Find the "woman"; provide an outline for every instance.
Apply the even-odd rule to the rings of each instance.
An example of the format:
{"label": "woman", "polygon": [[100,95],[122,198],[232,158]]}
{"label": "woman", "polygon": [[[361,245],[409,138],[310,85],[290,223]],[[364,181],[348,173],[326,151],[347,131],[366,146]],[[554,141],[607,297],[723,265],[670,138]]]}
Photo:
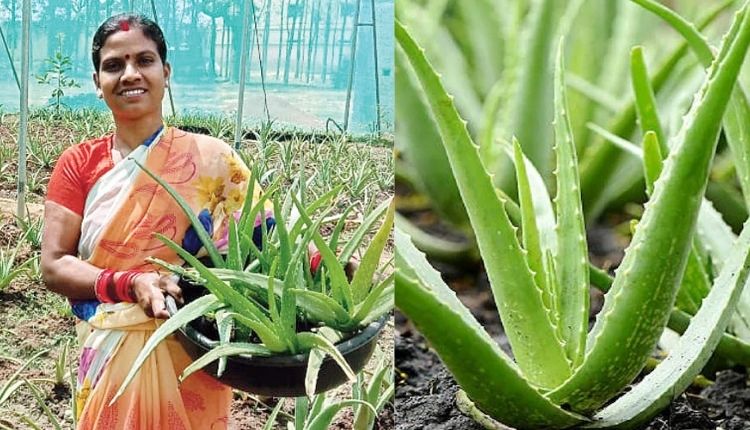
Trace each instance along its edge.
{"label": "woman", "polygon": [[179,384],[177,378],[190,360],[174,338],[160,344],[122,396],[111,402],[131,364],[152,332],[168,314],[165,309],[165,293],[181,302],[181,292],[174,279],[143,261],[150,256],[180,264],[180,259],[152,234],[161,233],[197,253],[194,230],[173,199],[135,164],[135,159],[173,185],[205,223],[218,243],[226,233],[226,218],[241,208],[250,175],[247,168],[229,146],[220,140],[164,126],[161,104],[171,74],[163,33],[154,22],[140,15],[112,16],[99,27],[93,39],[92,54],[96,92],[113,112],[115,133],[70,147],[60,156],[50,180],[45,208],[45,228],[42,250],[42,270],[48,288],[69,298],[75,314],[83,321],[77,326],[82,345],[76,399],[80,429],[226,429],[232,390],[200,371]]}

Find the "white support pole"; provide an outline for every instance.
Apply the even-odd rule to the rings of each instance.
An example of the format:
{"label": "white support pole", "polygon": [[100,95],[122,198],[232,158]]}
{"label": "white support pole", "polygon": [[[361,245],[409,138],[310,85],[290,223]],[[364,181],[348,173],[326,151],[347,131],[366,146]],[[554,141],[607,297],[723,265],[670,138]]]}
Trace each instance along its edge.
{"label": "white support pole", "polygon": [[29,74],[30,66],[29,62],[31,11],[31,0],[23,0],[22,11],[22,40],[21,79],[20,110],[20,120],[18,144],[19,150],[17,188],[17,215],[19,222],[25,218],[26,194],[26,147],[28,123],[28,106]]}
{"label": "white support pole", "polygon": [[244,11],[242,35],[241,50],[241,66],[236,119],[235,129],[234,144],[235,149],[239,149],[241,142],[243,133],[242,126],[242,121],[244,101],[244,96],[246,77],[248,50],[248,38],[251,8],[255,6],[250,4],[253,0],[245,0],[244,5],[245,9]]}

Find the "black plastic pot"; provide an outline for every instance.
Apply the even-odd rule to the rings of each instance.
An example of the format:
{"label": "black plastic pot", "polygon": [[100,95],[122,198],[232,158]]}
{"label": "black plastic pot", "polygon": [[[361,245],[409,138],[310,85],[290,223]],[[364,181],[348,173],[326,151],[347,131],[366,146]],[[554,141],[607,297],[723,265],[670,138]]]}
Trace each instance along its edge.
{"label": "black plastic pot", "polygon": [[[304,381],[308,362],[308,354],[284,355],[265,357],[242,355],[228,357],[226,368],[221,377],[217,377],[218,359],[202,369],[225,384],[242,391],[255,394],[277,397],[297,397],[305,395],[305,385]],[[363,368],[373,353],[378,337],[388,318],[387,314],[336,346],[355,373]],[[214,347],[218,346],[218,342],[209,338],[190,324],[177,331],[177,338],[190,356],[195,360]],[[327,354],[320,369],[316,386],[316,393],[327,391],[347,382],[347,377],[336,362]],[[172,296],[167,296],[167,309],[171,315],[178,311]]]}

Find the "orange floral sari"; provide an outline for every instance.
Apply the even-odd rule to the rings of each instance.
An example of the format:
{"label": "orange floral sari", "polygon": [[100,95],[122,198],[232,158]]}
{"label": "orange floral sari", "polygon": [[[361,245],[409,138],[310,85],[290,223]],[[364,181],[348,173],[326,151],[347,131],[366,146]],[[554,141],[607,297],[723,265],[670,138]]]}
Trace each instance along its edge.
{"label": "orange floral sari", "polygon": [[[231,400],[231,390],[203,372],[197,372],[179,384],[177,378],[191,361],[175,339],[171,338],[164,342],[154,351],[121,397],[111,402],[136,357],[152,333],[163,322],[146,316],[141,307],[131,303],[97,304],[94,314],[79,326],[79,333],[83,344],[76,396],[79,430],[143,429],[188,429],[197,430],[226,428]],[[131,169],[130,181],[116,175],[104,176],[93,188],[86,205],[91,208],[112,206],[110,212],[98,212],[91,216],[106,217],[107,223],[101,223],[89,255],[81,255],[94,266],[119,270],[156,270],[143,260],[150,255],[179,265],[182,261],[152,234],[158,232],[181,244],[190,223],[177,204],[160,186],[143,172]],[[135,154],[147,167],[169,183],[184,197],[195,213],[208,210],[213,220],[213,239],[219,243],[226,234],[227,218],[242,207],[250,174],[246,166],[228,145],[215,139],[167,127],[159,140]],[[82,237],[88,233],[85,220],[82,226]],[[120,163],[133,162],[127,158]]]}

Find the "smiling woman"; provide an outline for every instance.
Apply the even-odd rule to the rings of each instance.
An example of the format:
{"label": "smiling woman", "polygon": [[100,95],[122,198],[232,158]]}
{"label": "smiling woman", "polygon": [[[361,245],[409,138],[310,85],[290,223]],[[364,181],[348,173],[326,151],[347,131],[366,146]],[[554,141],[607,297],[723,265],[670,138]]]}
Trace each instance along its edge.
{"label": "smiling woman", "polygon": [[[179,265],[182,260],[152,234],[157,232],[185,246],[196,233],[176,203],[138,167],[138,163],[157,173],[179,192],[194,212],[205,217],[208,232],[218,244],[228,235],[227,221],[242,207],[251,173],[233,150],[221,140],[165,126],[162,117],[162,99],[171,73],[163,31],[152,21],[140,15],[121,14],[108,19],[98,28],[92,43],[93,79],[97,92],[112,112],[116,129],[111,134],[70,147],[60,156],[50,180],[45,208],[45,230],[42,247],[42,268],[47,288],[66,296],[80,321],[77,327],[82,347],[76,391],[78,429],[151,428],[188,429],[226,428],[232,391],[200,371],[178,385],[177,377],[191,361],[176,341],[162,342],[121,398],[111,401],[132,363],[151,334],[168,315],[165,309],[165,293],[182,302],[181,291],[174,279],[143,261],[149,255]],[[197,246],[194,255],[206,251]],[[273,217],[267,216],[266,223],[273,223]]]}

